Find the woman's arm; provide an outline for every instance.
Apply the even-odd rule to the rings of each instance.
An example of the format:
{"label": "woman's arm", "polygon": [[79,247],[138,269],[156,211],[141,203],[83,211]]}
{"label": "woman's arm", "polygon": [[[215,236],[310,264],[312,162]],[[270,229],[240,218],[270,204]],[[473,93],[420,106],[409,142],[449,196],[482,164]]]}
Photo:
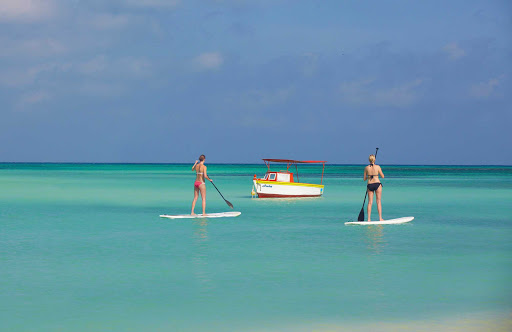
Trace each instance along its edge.
{"label": "woman's arm", "polygon": [[207,174],[207,168],[208,167],[204,166],[204,172],[203,170],[204,177],[210,181],[211,182],[212,182],[214,181],[210,179]]}
{"label": "woman's arm", "polygon": [[384,177],[384,175],[380,166],[379,167],[378,172],[383,179]]}
{"label": "woman's arm", "polygon": [[195,168],[198,162],[198,160],[196,160],[194,165],[192,166],[192,170],[195,170]]}
{"label": "woman's arm", "polygon": [[364,171],[364,175],[363,178],[365,182],[367,179],[367,167],[365,167]]}

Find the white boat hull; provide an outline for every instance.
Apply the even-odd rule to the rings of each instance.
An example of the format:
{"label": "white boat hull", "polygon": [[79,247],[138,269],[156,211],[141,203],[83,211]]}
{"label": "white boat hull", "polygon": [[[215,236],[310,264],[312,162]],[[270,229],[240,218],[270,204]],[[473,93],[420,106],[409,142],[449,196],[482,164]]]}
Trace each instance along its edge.
{"label": "white boat hull", "polygon": [[324,185],[302,183],[288,182],[269,181],[261,180],[253,180],[255,190],[259,198],[273,198],[296,197],[320,197],[323,193]]}

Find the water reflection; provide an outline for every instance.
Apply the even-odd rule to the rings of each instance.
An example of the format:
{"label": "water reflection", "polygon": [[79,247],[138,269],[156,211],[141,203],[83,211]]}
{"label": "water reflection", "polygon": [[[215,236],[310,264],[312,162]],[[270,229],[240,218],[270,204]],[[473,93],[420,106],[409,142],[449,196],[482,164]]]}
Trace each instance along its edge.
{"label": "water reflection", "polygon": [[382,257],[380,256],[383,252],[386,246],[386,242],[384,238],[384,225],[372,225],[365,228],[364,233],[364,240],[369,253],[368,261],[368,273],[366,277],[368,278],[368,286],[366,290],[372,296],[372,308],[378,312],[384,312],[388,310],[387,293],[384,280],[385,280],[381,262],[382,262]]}
{"label": "water reflection", "polygon": [[370,226],[367,226],[365,230],[365,240],[367,247],[372,253],[377,254],[381,254],[386,244],[385,239],[384,241],[383,225],[374,225]]}
{"label": "water reflection", "polygon": [[197,280],[201,288],[201,292],[209,292],[212,288],[212,281],[208,272],[208,261],[209,263],[208,255],[209,249],[208,223],[208,219],[198,219],[198,221],[194,223],[194,231],[193,235],[194,245],[194,252],[192,256],[192,260],[194,267],[194,273]]}
{"label": "water reflection", "polygon": [[208,232],[207,228],[208,224],[208,219],[204,218],[205,219],[198,219],[199,221],[195,223],[196,229],[195,227],[194,234],[194,240],[195,238],[197,244],[202,244],[207,242],[208,240]]}

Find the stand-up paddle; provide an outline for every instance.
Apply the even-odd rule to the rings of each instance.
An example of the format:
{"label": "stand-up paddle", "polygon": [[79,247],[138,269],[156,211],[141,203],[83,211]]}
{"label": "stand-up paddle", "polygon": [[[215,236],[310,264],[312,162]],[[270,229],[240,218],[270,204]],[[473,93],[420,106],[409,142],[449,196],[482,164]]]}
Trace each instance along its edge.
{"label": "stand-up paddle", "polygon": [[[366,191],[364,200],[363,205],[361,209],[358,217],[358,221],[364,221],[365,217],[364,210],[366,198],[368,193],[368,188]],[[379,148],[376,148],[375,157],[376,159]]]}
{"label": "stand-up paddle", "polygon": [[213,182],[212,180],[211,183],[219,193],[221,196],[225,201],[229,207],[233,209],[234,208],[232,204],[233,203],[231,203],[227,200],[226,200],[222,194],[218,189]]}

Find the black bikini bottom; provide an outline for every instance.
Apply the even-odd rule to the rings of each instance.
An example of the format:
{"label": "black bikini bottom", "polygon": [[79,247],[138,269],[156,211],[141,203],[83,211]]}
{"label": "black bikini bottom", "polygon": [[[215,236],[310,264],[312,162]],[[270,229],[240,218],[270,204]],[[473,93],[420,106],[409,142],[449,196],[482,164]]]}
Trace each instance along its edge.
{"label": "black bikini bottom", "polygon": [[380,183],[376,183],[368,184],[367,187],[368,191],[376,191],[379,187],[380,186],[383,184],[379,182]]}

